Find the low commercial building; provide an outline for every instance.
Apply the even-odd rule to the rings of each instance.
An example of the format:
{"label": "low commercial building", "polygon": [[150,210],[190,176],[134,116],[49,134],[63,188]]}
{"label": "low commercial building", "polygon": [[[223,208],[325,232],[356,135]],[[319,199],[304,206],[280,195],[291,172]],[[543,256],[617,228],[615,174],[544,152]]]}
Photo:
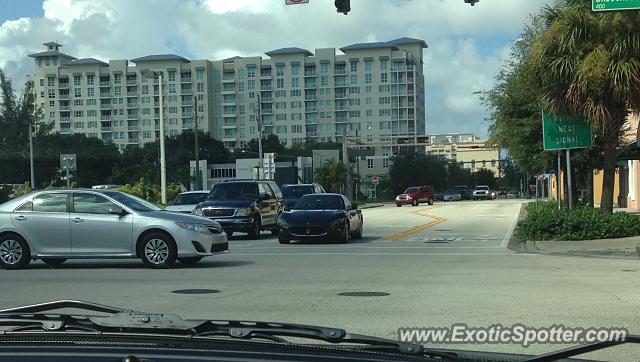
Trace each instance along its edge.
{"label": "low commercial building", "polygon": [[465,134],[454,133],[450,134],[441,134],[427,135],[429,140],[429,144],[425,146],[427,154],[440,156],[457,163],[473,172],[483,169],[487,169],[493,171],[497,178],[500,173],[500,152],[499,148],[489,144],[486,140],[482,140],[472,134]]}

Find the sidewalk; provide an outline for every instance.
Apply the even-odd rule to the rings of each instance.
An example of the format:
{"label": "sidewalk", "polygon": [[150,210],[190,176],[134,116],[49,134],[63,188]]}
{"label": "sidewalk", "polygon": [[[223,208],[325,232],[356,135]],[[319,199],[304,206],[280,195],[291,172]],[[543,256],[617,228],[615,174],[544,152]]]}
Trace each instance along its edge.
{"label": "sidewalk", "polygon": [[386,204],[380,203],[367,203],[367,204],[360,206],[357,208],[362,209],[375,208],[384,206]]}

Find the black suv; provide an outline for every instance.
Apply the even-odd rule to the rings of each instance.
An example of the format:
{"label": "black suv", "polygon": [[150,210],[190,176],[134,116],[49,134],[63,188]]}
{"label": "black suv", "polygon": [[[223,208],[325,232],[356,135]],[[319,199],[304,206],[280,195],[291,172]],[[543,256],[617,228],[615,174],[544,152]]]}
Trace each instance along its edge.
{"label": "black suv", "polygon": [[282,185],[281,189],[283,196],[283,206],[293,208],[303,195],[311,194],[326,193],[325,189],[321,185],[317,183],[313,183],[311,184],[288,184]]}
{"label": "black suv", "polygon": [[258,239],[261,230],[270,230],[273,235],[277,235],[277,220],[282,208],[282,194],[277,184],[273,181],[234,180],[220,183],[213,186],[206,200],[197,205],[193,212],[196,215],[203,216],[216,221],[222,226],[229,237],[235,232],[246,232],[251,239]]}

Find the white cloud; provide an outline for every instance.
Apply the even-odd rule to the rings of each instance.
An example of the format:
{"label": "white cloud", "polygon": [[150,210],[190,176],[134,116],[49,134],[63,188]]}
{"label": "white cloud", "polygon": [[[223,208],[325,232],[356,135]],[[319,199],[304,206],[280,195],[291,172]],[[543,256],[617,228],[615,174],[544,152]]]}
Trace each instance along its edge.
{"label": "white cloud", "polygon": [[[427,101],[427,131],[472,131],[484,134],[485,111],[473,92],[491,87],[494,77],[508,53],[510,37],[516,38],[530,15],[550,0],[500,0],[499,9],[494,0],[484,0],[472,7],[459,0],[351,0],[351,11],[348,16],[337,13],[330,0],[310,0],[309,4],[286,6],[283,0],[127,0],[43,0],[43,18],[18,19],[5,22],[0,27],[0,65],[19,85],[32,70],[32,59],[27,57],[28,53],[42,50],[42,43],[53,40],[62,43],[64,52],[79,57],[95,57],[103,60],[132,58],[144,55],[170,52],[197,58],[218,59],[234,56],[263,55],[265,51],[288,46],[297,46],[309,49],[344,46],[356,42],[388,40],[403,36],[423,38],[430,46],[425,51],[425,70]],[[503,39],[500,44],[491,43],[487,50],[485,40],[493,37]]]}

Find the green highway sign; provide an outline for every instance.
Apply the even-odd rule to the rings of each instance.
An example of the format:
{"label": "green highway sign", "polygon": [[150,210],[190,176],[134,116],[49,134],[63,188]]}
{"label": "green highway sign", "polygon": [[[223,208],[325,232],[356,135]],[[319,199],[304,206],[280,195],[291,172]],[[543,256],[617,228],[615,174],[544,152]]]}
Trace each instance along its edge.
{"label": "green highway sign", "polygon": [[592,11],[605,11],[628,10],[640,10],[640,0],[592,0]]}
{"label": "green highway sign", "polygon": [[592,132],[590,122],[583,118],[565,118],[561,119],[553,116],[547,112],[542,111],[543,133],[543,142],[545,150],[559,150],[564,149],[587,148],[592,147]]}

